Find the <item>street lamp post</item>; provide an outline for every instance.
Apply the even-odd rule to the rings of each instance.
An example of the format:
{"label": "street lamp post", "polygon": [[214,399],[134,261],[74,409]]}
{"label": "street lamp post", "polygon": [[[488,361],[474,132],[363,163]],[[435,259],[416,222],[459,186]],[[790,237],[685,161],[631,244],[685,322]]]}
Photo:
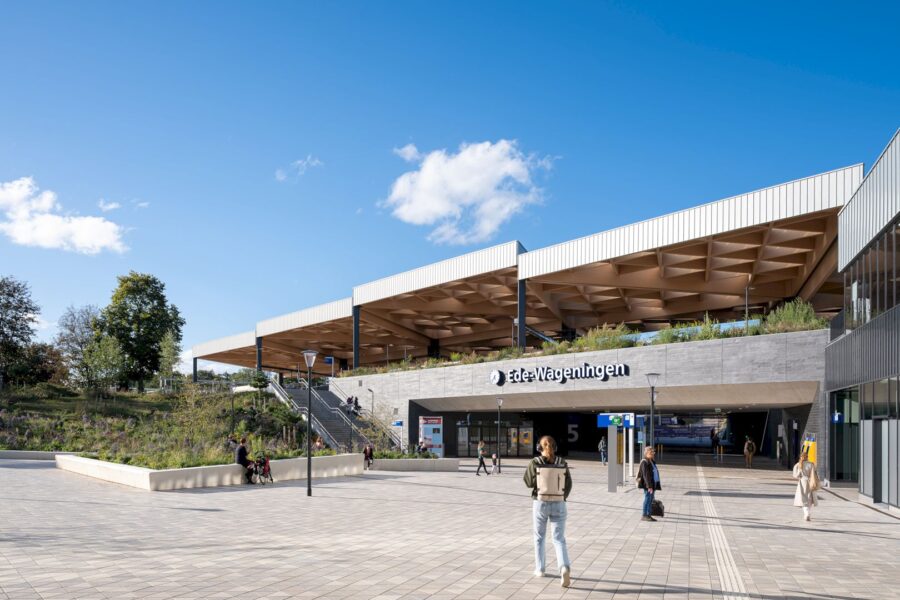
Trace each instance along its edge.
{"label": "street lamp post", "polygon": [[307,496],[312,496],[311,475],[312,472],[311,451],[312,416],[311,407],[311,371],[316,359],[317,352],[312,350],[305,350],[303,355],[307,368],[307,391],[308,389],[307,415]]}
{"label": "street lamp post", "polygon": [[501,408],[503,403],[503,399],[498,397],[497,402],[498,413],[497,420],[497,471],[499,475],[502,472],[501,467],[501,456],[502,454],[501,449],[500,428]]}
{"label": "street lamp post", "polygon": [[649,447],[655,450],[654,425],[655,401],[655,388],[660,376],[660,373],[648,373],[647,376],[648,383],[650,386],[650,414],[649,439]]}

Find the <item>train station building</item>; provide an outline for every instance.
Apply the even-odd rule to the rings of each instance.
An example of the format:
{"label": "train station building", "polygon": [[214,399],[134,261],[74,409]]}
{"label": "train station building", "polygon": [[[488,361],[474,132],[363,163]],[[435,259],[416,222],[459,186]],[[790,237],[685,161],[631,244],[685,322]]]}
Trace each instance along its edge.
{"label": "train station building", "polygon": [[[594,451],[601,432],[596,426],[597,413],[649,411],[648,374],[657,374],[659,438],[670,436],[673,447],[709,444],[710,428],[723,433],[722,442],[738,451],[747,435],[754,439],[761,452],[791,464],[805,438],[817,440],[819,466],[824,478],[858,481],[865,497],[897,506],[900,387],[900,313],[897,308],[895,231],[900,210],[900,146],[896,135],[867,174],[859,163],[535,250],[513,241],[353,287],[349,297],[258,322],[245,332],[194,346],[195,375],[199,359],[290,375],[304,371],[302,351],[310,348],[333,361],[318,361],[315,373],[326,379],[330,394],[354,398],[383,421],[403,423],[403,436],[414,444],[420,437],[419,422],[440,423],[442,453],[448,456],[469,456],[480,438],[501,455],[530,456],[537,436],[551,433],[566,453]],[[811,304],[832,328],[750,336],[757,318],[796,298]],[[673,326],[707,319],[736,332],[700,341],[661,343],[653,339]],[[579,341],[597,327],[622,325],[633,332],[620,347],[583,351]]]}

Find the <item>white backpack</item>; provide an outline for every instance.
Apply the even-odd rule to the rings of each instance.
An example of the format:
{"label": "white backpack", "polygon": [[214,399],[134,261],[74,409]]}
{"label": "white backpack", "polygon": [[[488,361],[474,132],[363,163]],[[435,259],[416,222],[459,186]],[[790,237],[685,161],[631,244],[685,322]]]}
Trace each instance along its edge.
{"label": "white backpack", "polygon": [[565,479],[567,467],[557,455],[553,464],[544,463],[542,458],[535,458],[536,471],[537,499],[543,501],[548,501],[553,502],[564,501]]}

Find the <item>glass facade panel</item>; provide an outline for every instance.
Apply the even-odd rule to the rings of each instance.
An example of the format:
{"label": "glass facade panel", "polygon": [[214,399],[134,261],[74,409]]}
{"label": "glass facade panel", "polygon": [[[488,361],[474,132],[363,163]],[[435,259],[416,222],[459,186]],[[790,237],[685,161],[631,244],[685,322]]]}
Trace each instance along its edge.
{"label": "glass facade panel", "polygon": [[900,304],[900,296],[898,296],[897,273],[900,257],[898,257],[898,244],[900,236],[900,220],[893,223],[886,231],[872,241],[869,247],[844,269],[845,293],[845,309],[846,329],[853,329],[864,324],[876,316]]}
{"label": "glass facade panel", "polygon": [[830,446],[830,475],[833,480],[852,481],[858,481],[859,473],[859,450],[860,446],[859,433],[859,399],[858,388],[854,387],[831,393],[832,439]]}

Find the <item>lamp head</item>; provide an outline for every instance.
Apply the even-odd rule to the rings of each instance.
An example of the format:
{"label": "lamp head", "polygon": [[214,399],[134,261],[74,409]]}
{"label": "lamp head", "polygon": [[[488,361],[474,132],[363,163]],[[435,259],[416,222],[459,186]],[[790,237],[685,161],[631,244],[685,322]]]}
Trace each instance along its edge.
{"label": "lamp head", "polygon": [[503,403],[503,399],[498,397],[497,399],[497,403],[498,407],[501,407]]}
{"label": "lamp head", "polygon": [[649,387],[655,387],[661,374],[657,373],[647,373],[646,377],[647,377]]}
{"label": "lamp head", "polygon": [[304,359],[305,363],[308,369],[312,369],[316,359],[317,351],[311,350],[306,350],[302,352]]}

